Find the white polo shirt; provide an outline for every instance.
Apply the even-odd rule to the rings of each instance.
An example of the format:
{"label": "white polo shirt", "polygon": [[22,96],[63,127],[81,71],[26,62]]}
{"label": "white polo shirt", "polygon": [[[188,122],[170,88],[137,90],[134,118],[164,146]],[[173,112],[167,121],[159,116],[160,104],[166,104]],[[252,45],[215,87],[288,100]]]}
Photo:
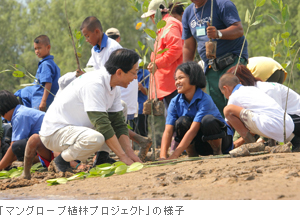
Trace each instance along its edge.
{"label": "white polo shirt", "polygon": [[[229,96],[228,105],[232,104],[243,108],[252,111],[254,115],[252,119],[255,123],[257,127],[266,137],[274,139],[283,143],[284,139],[284,134],[283,130],[284,124],[284,111],[276,101],[266,94],[261,90],[256,87],[252,86],[241,86],[236,90]],[[294,129],[294,124],[292,118],[286,114],[286,138],[288,138],[292,133]]]}
{"label": "white polo shirt", "polygon": [[[284,85],[278,83],[257,81],[255,86],[263,91],[277,102],[282,108],[283,110],[284,108],[285,110],[288,87]],[[296,115],[300,116],[300,96],[296,92],[291,89],[289,89],[287,104],[287,113],[291,115]]]}
{"label": "white polo shirt", "polygon": [[39,134],[43,136],[49,136],[59,129],[69,125],[89,127],[90,128],[94,128],[91,123],[87,114],[88,111],[109,112],[117,112],[122,111],[123,108],[121,104],[120,92],[120,88],[118,87],[111,88],[110,84],[111,76],[103,66],[100,70],[95,70],[79,77],[69,84],[57,97],[46,112]]}
{"label": "white polo shirt", "polygon": [[106,47],[100,52],[99,53],[94,50],[94,46],[91,50],[91,56],[87,64],[87,67],[93,66],[95,70],[97,70],[101,68],[106,63],[110,56],[112,52],[118,49],[122,48],[122,47],[119,43],[114,40],[110,38],[108,38]]}

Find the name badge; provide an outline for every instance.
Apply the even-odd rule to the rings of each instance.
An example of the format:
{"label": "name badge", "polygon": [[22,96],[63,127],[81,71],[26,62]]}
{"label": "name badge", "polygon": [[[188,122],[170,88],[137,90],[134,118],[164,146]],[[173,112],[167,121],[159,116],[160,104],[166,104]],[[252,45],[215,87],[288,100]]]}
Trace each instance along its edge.
{"label": "name badge", "polygon": [[196,35],[198,36],[202,36],[206,35],[205,26],[197,26],[196,29]]}

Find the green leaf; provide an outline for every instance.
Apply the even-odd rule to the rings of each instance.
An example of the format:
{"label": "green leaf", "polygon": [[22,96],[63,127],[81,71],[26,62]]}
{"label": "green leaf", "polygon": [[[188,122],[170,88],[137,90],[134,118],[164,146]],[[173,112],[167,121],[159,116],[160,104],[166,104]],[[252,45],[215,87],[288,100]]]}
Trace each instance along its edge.
{"label": "green leaf", "polygon": [[292,32],[292,26],[290,21],[287,21],[285,24],[285,30],[291,34]]}
{"label": "green leaf", "polygon": [[250,26],[253,26],[259,24],[260,24],[263,18],[263,15],[260,15],[256,17],[256,21]]}
{"label": "green leaf", "polygon": [[141,48],[145,45],[140,41],[138,41],[138,44],[141,50],[143,49]]}
{"label": "green leaf", "polygon": [[76,40],[80,40],[81,36],[81,32],[80,31],[76,31],[76,32],[75,36]]}
{"label": "green leaf", "polygon": [[133,128],[128,124],[127,123],[127,128],[131,130],[133,130]]}
{"label": "green leaf", "polygon": [[139,67],[143,67],[144,66],[144,62],[142,60],[139,64]]}
{"label": "green leaf", "polygon": [[157,9],[155,15],[155,19],[154,17],[155,20],[156,25],[161,19],[162,21],[162,17],[160,9]]}
{"label": "green leaf", "polygon": [[143,58],[143,62],[146,63],[147,62],[146,55],[144,55]]}
{"label": "green leaf", "polygon": [[157,51],[157,54],[161,54],[167,51],[168,50],[170,49],[166,48],[162,50],[161,49],[158,53]]}
{"label": "green leaf", "polygon": [[82,36],[79,40],[78,43],[79,41],[78,47],[81,47],[83,44],[85,40],[86,39]]}
{"label": "green leaf", "polygon": [[22,171],[15,171],[11,174],[10,175],[9,177],[11,178],[18,177],[22,174]]}
{"label": "green leaf", "polygon": [[141,58],[141,55],[138,49],[135,49],[135,50],[138,54]]}
{"label": "green leaf", "polygon": [[106,170],[102,168],[110,167],[113,165],[108,163],[104,163],[96,166],[98,169],[104,170]]}
{"label": "green leaf", "polygon": [[280,5],[279,3],[280,11],[282,11],[283,7],[283,2],[284,1],[280,0]]}
{"label": "green leaf", "polygon": [[77,173],[72,176],[66,179],[69,181],[75,180],[78,179],[82,179],[88,174],[84,172],[81,172]]}
{"label": "green leaf", "polygon": [[149,35],[151,38],[155,39],[156,38],[156,34],[153,30],[149,29],[144,29],[144,30],[148,36]]}
{"label": "green leaf", "polygon": [[21,72],[26,73],[26,69],[22,66],[18,64],[13,65],[18,69],[16,70],[23,71]]}
{"label": "green leaf", "polygon": [[281,36],[282,39],[287,39],[290,35],[290,33],[288,32],[284,32],[286,33],[282,33]]}
{"label": "green leaf", "polygon": [[120,165],[122,166],[118,166],[115,170],[115,173],[119,175],[121,175],[125,173],[126,173],[127,169],[127,166],[125,165]]}
{"label": "green leaf", "polygon": [[144,55],[145,57],[147,55],[149,48],[148,46],[147,48]]}
{"label": "green leaf", "polygon": [[82,56],[81,53],[77,52],[78,59],[79,58],[83,57]]}
{"label": "green leaf", "polygon": [[158,30],[159,29],[160,29],[166,26],[166,21],[164,20],[160,20],[157,24],[156,26]]}
{"label": "green leaf", "polygon": [[255,5],[257,7],[261,7],[265,4],[266,0],[256,0]]}
{"label": "green leaf", "polygon": [[127,172],[132,172],[137,171],[143,168],[144,167],[142,163],[136,162],[132,164],[128,167]]}
{"label": "green leaf", "polygon": [[26,75],[21,71],[14,71],[13,74],[14,77],[23,77]]}
{"label": "green leaf", "polygon": [[281,55],[282,54],[278,53],[274,55],[273,58],[277,57],[281,57]]}
{"label": "green leaf", "polygon": [[278,0],[271,0],[271,3],[274,8],[274,9],[279,10],[280,10],[279,4]]}
{"label": "green leaf", "polygon": [[277,24],[281,24],[281,23],[280,19],[276,16],[271,14],[265,14],[267,15],[273,19],[276,23]]}
{"label": "green leaf", "polygon": [[4,170],[5,171],[1,171],[0,173],[0,177],[4,177],[8,178],[9,176],[9,172]]}
{"label": "green leaf", "polygon": [[118,167],[119,166],[125,165],[126,167],[126,164],[125,163],[121,161],[118,161],[112,164],[113,168],[114,169]]}
{"label": "green leaf", "polygon": [[285,7],[283,7],[282,13],[281,13],[283,21],[284,22],[288,21],[289,20],[289,16],[288,7],[286,3]]}
{"label": "green leaf", "polygon": [[165,28],[161,37],[162,38],[164,38],[166,35],[170,30],[170,28],[174,25],[172,24],[170,25],[166,28]]}
{"label": "green leaf", "polygon": [[245,21],[246,23],[250,24],[251,15],[250,14],[249,10],[248,9],[246,10]]}
{"label": "green leaf", "polygon": [[297,64],[297,67],[300,72],[300,64]]}
{"label": "green leaf", "polygon": [[136,12],[140,11],[134,6],[131,6],[132,9]]}

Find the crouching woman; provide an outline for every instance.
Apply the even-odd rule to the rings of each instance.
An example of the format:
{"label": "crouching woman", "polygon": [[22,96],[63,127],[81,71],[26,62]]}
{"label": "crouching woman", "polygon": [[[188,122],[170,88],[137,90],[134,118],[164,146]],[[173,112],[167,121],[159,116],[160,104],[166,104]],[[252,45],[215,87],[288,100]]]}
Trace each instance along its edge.
{"label": "crouching woman", "polygon": [[227,153],[233,148],[233,131],[229,125],[225,121],[222,117],[218,109],[210,96],[202,91],[202,88],[205,88],[206,84],[205,76],[200,66],[195,62],[187,62],[178,66],[175,72],[175,83],[178,93],[171,101],[168,110],[165,128],[162,138],[161,146],[160,159],[162,160],[167,158],[167,152],[172,140],[173,133],[175,132],[175,141],[179,142],[179,145],[173,153],[168,159],[175,159],[179,157],[183,151],[186,151],[191,158],[200,155],[217,155]]}

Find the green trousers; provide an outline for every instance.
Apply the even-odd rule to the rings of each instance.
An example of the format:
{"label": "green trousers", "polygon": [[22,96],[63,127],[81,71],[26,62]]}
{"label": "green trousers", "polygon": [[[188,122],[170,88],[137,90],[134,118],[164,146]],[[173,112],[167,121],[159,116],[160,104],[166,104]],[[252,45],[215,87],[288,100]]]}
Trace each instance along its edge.
{"label": "green trousers", "polygon": [[[238,61],[238,59],[237,57],[233,64],[230,65],[223,69],[224,70],[215,71],[211,68],[208,68],[205,74],[206,76],[207,85],[206,88],[207,93],[211,96],[213,100],[220,112],[224,119],[224,115],[223,110],[225,106],[226,106],[228,101],[227,100],[221,92],[218,86],[219,80],[221,76],[225,73],[232,67],[236,65]],[[241,58],[240,63],[241,61],[241,64],[245,65],[247,64],[247,60],[243,58]]]}

